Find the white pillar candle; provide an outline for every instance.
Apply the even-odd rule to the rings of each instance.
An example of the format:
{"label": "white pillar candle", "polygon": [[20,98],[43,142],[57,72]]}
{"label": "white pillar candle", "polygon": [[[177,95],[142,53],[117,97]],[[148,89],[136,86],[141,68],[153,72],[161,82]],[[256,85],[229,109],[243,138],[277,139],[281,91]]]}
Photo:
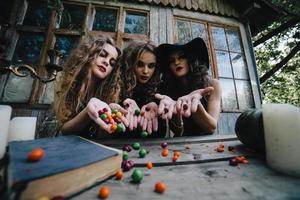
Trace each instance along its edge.
{"label": "white pillar candle", "polygon": [[12,109],[10,106],[4,105],[0,105],[0,159],[3,158],[7,144],[7,140],[9,125]]}
{"label": "white pillar candle", "polygon": [[285,104],[262,104],[263,112],[263,119],[264,129],[266,148],[266,152],[267,162],[270,167],[283,173],[291,175],[300,177],[300,158],[299,154],[300,150],[300,108],[291,105]]}
{"label": "white pillar candle", "polygon": [[12,119],[9,126],[9,131],[8,142],[12,141],[25,140],[33,140],[35,137],[36,124],[37,118],[35,117],[16,117]]}

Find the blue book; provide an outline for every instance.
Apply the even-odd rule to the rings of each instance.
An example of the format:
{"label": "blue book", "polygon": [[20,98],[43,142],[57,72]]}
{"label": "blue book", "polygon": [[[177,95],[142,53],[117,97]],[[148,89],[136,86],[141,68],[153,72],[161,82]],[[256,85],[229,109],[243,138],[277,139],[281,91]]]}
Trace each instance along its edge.
{"label": "blue book", "polygon": [[[121,151],[85,139],[78,136],[62,136],[54,138],[48,138],[26,141],[17,141],[9,143],[9,184],[13,190],[20,191],[20,199],[36,199],[41,196],[47,196],[51,198],[57,196],[62,196],[67,197],[84,189],[115,174],[116,171],[121,168],[122,156]],[[27,157],[28,153],[35,148],[42,148],[45,153],[44,157],[40,160],[36,162],[28,162]]]}

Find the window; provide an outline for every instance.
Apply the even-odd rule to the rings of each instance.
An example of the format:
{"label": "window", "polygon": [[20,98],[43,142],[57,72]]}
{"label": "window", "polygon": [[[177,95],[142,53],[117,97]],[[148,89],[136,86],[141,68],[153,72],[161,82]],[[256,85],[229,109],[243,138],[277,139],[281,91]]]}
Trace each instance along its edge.
{"label": "window", "polygon": [[222,111],[242,111],[254,107],[254,102],[247,67],[238,29],[234,27],[228,27],[216,26],[209,23],[185,19],[175,18],[175,42],[183,44],[197,37],[203,38],[207,45],[209,51],[210,61],[210,74],[219,79],[222,89]]}

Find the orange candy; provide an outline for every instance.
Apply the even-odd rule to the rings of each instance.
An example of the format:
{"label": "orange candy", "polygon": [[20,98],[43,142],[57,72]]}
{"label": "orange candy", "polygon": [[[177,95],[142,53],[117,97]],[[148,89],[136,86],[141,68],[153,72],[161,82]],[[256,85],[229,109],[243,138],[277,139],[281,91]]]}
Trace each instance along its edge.
{"label": "orange candy", "polygon": [[174,151],[173,155],[179,157],[180,157],[181,153],[178,151]]}
{"label": "orange candy", "polygon": [[110,194],[110,188],[106,186],[104,186],[100,188],[99,193],[99,197],[103,199],[106,199]]}
{"label": "orange candy", "polygon": [[167,157],[168,155],[168,149],[166,148],[162,150],[161,154],[163,157]]}
{"label": "orange candy", "polygon": [[178,160],[179,156],[174,155],[172,159],[174,162]]}
{"label": "orange candy", "polygon": [[41,148],[36,148],[34,149],[30,152],[29,153],[27,156],[27,160],[31,162],[39,161],[40,159],[44,157],[45,154],[43,149]]}
{"label": "orange candy", "polygon": [[115,124],[111,124],[110,128],[113,132],[116,131],[117,127],[117,125]]}
{"label": "orange candy", "polygon": [[224,148],[219,146],[220,147],[217,147],[216,151],[219,152],[224,152]]}
{"label": "orange candy", "polygon": [[123,175],[123,171],[121,169],[117,171],[115,175],[117,177],[115,178],[119,180],[122,179]]}
{"label": "orange candy", "polygon": [[153,167],[153,166],[152,162],[147,162],[147,167],[148,169],[152,169]]}
{"label": "orange candy", "polygon": [[155,191],[159,193],[164,193],[166,189],[166,185],[165,184],[161,182],[157,182],[155,185]]}

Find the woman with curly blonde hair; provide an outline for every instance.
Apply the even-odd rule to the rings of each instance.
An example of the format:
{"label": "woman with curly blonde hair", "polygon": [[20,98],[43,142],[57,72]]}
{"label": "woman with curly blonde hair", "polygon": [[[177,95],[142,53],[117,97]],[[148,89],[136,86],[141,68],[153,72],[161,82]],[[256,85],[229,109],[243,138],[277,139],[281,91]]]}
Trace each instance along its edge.
{"label": "woman with curly blonde hair", "polygon": [[[64,134],[77,134],[88,137],[95,132],[95,127],[100,127],[107,132],[111,132],[109,125],[99,118],[98,111],[104,109],[111,113],[111,110],[107,103],[117,102],[120,90],[120,69],[116,64],[121,53],[118,47],[116,47],[112,39],[104,36],[86,36],[81,41],[77,48],[73,50],[71,54],[68,58],[63,67],[63,71],[59,88],[56,92],[55,107],[57,118],[61,125],[61,132]],[[97,126],[92,126],[96,123]]]}

